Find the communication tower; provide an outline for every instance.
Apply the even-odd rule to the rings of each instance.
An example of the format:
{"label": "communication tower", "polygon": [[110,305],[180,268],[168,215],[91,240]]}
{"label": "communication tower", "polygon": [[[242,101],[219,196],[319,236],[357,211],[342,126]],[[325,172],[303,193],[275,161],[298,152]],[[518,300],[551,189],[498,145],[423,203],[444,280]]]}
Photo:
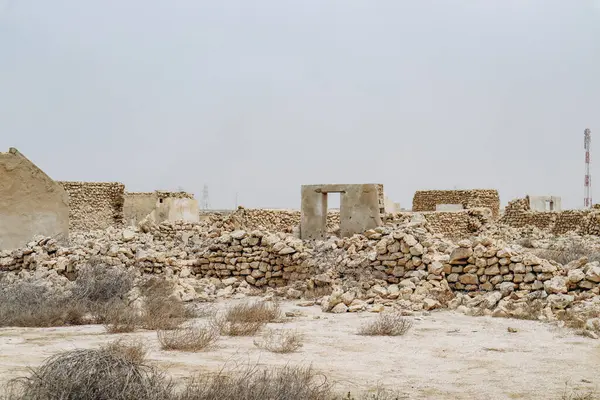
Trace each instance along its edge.
{"label": "communication tower", "polygon": [[592,206],[591,182],[590,165],[590,159],[591,137],[591,133],[590,129],[584,129],[584,138],[585,160],[585,169],[584,192],[584,208],[591,208]]}
{"label": "communication tower", "polygon": [[210,209],[209,195],[208,186],[206,185],[204,185],[202,193],[201,208],[202,210],[206,210]]}

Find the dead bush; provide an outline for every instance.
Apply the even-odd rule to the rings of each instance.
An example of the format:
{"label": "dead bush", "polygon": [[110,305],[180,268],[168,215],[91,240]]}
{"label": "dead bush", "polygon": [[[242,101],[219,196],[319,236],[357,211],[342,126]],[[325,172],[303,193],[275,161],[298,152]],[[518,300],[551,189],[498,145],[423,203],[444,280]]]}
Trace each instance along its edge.
{"label": "dead bush", "polygon": [[594,250],[587,247],[581,242],[572,241],[561,250],[543,249],[539,249],[534,252],[538,257],[554,261],[563,265],[567,264],[572,261],[578,260],[583,257],[587,257],[590,262],[595,261],[600,261],[600,252]]}
{"label": "dead bush", "polygon": [[399,313],[382,313],[375,320],[365,323],[359,330],[359,335],[376,336],[400,336],[405,334],[412,326],[412,321],[404,317]]}
{"label": "dead bush", "polygon": [[139,346],[132,346],[121,343],[115,343],[98,349],[74,350],[60,353],[47,359],[40,367],[33,370],[28,376],[12,380],[9,384],[11,399],[34,400],[76,399],[93,400],[136,400],[140,399],[159,400],[170,399],[173,395],[172,384],[162,373],[146,363]]}
{"label": "dead bush", "polygon": [[140,327],[142,321],[140,316],[134,308],[121,301],[118,300],[108,304],[106,309],[103,313],[103,323],[105,328],[108,333],[128,333],[133,332]]}
{"label": "dead bush", "polygon": [[158,339],[163,350],[174,350],[192,352],[199,351],[210,348],[215,345],[219,337],[219,332],[211,326],[205,327],[200,327],[189,326],[185,327],[179,327],[174,330],[160,331],[162,330],[157,331]]}
{"label": "dead bush", "polygon": [[23,281],[13,283],[0,286],[0,326],[43,327],[60,326],[70,324],[82,324],[85,319],[85,310],[69,296],[59,290],[50,288],[41,284]]}
{"label": "dead bush", "polygon": [[133,363],[139,364],[143,363],[145,359],[147,354],[147,350],[141,339],[118,339],[102,347],[106,350],[113,353],[113,354],[117,354]]}
{"label": "dead bush", "polygon": [[271,303],[265,302],[255,302],[253,303],[242,303],[227,308],[223,314],[214,316],[211,320],[211,325],[215,327],[222,335],[233,336],[253,336],[264,326],[268,323],[280,321],[282,313],[279,304],[276,302]]}
{"label": "dead bush", "polygon": [[142,314],[142,323],[144,328],[152,330],[166,330],[175,329],[181,325],[185,321],[195,317],[196,315],[192,307],[187,306],[173,295],[175,283],[159,278],[150,278],[145,283],[140,286],[141,292],[144,299]]}
{"label": "dead bush", "polygon": [[225,315],[220,315],[212,318],[210,321],[211,326],[222,335],[231,336],[255,336],[262,327],[266,325],[263,321],[252,321],[244,322],[228,321]]}
{"label": "dead bush", "polygon": [[179,396],[179,400],[221,400],[225,399],[248,400],[278,399],[293,400],[324,400],[332,397],[332,385],[325,376],[317,373],[310,367],[298,367],[288,366],[281,368],[261,368],[257,366],[249,365],[228,370],[223,370],[216,374],[198,376],[190,382]]}
{"label": "dead bush", "polygon": [[257,347],[276,353],[290,353],[299,350],[303,345],[303,335],[295,331],[285,330],[268,330],[263,336],[261,340],[255,340],[254,343]]}
{"label": "dead bush", "polygon": [[276,322],[280,320],[282,315],[280,305],[276,302],[255,302],[253,303],[241,303],[228,308],[225,314],[225,319],[229,322],[259,322],[263,323]]}
{"label": "dead bush", "polygon": [[136,276],[135,270],[106,265],[92,259],[88,264],[82,267],[79,271],[72,290],[73,297],[78,300],[87,303],[107,303],[115,301],[116,299],[125,300],[128,293],[134,287]]}

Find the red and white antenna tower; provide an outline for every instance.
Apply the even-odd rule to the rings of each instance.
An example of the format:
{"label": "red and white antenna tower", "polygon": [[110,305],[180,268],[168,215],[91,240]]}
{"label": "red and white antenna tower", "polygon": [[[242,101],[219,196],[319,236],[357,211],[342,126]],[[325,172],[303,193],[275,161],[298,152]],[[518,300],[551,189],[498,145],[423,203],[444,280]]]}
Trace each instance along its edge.
{"label": "red and white antenna tower", "polygon": [[584,138],[585,160],[585,170],[584,193],[584,208],[591,208],[592,206],[591,184],[590,165],[590,157],[591,137],[591,133],[590,129],[584,129]]}

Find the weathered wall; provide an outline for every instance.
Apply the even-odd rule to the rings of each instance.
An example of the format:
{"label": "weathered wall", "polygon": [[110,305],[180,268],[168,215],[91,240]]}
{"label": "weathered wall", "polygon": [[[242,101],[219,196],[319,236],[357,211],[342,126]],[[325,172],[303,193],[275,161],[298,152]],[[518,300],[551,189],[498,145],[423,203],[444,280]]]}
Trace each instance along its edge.
{"label": "weathered wall", "polygon": [[510,201],[506,207],[503,215],[499,222],[516,228],[531,226],[558,235],[571,231],[577,232],[581,234],[600,235],[600,210],[596,209],[556,211],[552,212],[549,211],[545,212],[532,211],[530,207],[529,198],[528,197],[521,199],[517,199]]}
{"label": "weathered wall", "polygon": [[[529,204],[532,211],[562,211],[561,197],[555,196],[528,196],[529,200]],[[549,202],[549,204],[546,203]]]}
{"label": "weathered wall", "polygon": [[111,226],[121,226],[123,222],[124,190],[124,185],[120,183],[110,182],[59,182],[68,194],[69,202],[69,217],[70,229],[80,231],[99,229],[105,229]]}
{"label": "weathered wall", "polygon": [[150,215],[158,223],[165,221],[169,221],[173,222],[178,221],[191,222],[189,223],[199,222],[199,209],[197,199],[170,197],[168,198],[160,198],[155,210]]}
{"label": "weathered wall", "polygon": [[[473,209],[454,211],[422,212],[418,213],[427,221],[432,232],[441,234],[445,237],[453,239],[459,239],[468,238],[477,233],[480,229],[493,220],[491,212],[488,208],[473,208]],[[415,216],[415,212],[400,212],[387,215],[386,223],[404,223],[409,221]]]}
{"label": "weathered wall", "polygon": [[385,212],[383,192],[383,185],[379,184],[328,184],[324,185],[301,185],[301,214],[300,231],[302,239],[320,239],[326,237],[327,207],[327,193],[340,193],[340,235],[344,237],[353,235],[381,225]]}
{"label": "weathered wall", "polygon": [[156,221],[161,222],[165,220],[184,220],[188,222],[197,222],[199,218],[198,204],[192,193],[182,192],[155,191],[153,192],[127,192],[124,196],[124,205],[123,209],[125,222],[129,225],[134,225],[153,213],[152,218]]}
{"label": "weathered wall", "polygon": [[[203,211],[200,214],[202,221],[212,221],[211,224],[220,219],[225,227],[231,230],[239,229],[243,229],[251,231],[258,229],[265,230],[271,232],[279,232],[292,233],[295,228],[299,228],[301,212],[297,210],[275,209],[252,209],[240,207],[235,212],[220,213],[216,212],[212,213]],[[326,226],[328,232],[333,232],[339,230],[340,215],[338,210],[328,210]]]}
{"label": "weathered wall", "polygon": [[126,192],[124,195],[124,204],[123,208],[124,218],[124,222],[129,225],[134,225],[150,214],[155,208],[158,200],[158,196],[156,192]]}
{"label": "weathered wall", "polygon": [[0,153],[0,249],[8,249],[22,247],[36,235],[53,236],[59,236],[64,239],[68,239],[69,223],[69,213],[67,195],[61,186],[54,181],[16,149],[12,148],[6,153]]}
{"label": "weathered wall", "polygon": [[440,190],[418,191],[414,194],[412,211],[436,211],[436,204],[461,204],[465,209],[474,208],[480,208],[484,207],[490,209],[494,218],[499,217],[500,201],[498,191],[493,189],[475,189],[471,190]]}

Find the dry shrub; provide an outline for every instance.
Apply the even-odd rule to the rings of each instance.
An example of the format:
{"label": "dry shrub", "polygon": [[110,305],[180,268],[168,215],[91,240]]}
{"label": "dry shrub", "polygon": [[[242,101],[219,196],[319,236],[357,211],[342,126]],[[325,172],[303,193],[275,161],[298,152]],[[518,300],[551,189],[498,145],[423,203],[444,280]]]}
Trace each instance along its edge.
{"label": "dry shrub", "polygon": [[0,326],[41,327],[47,327],[71,324],[80,324],[84,322],[85,310],[67,295],[57,289],[52,289],[41,284],[23,281],[0,285]]}
{"label": "dry shrub", "polygon": [[600,261],[600,252],[595,251],[585,246],[583,242],[571,241],[563,250],[540,249],[535,251],[535,253],[538,257],[555,261],[563,265],[567,264],[572,261],[578,260],[583,257],[587,257],[590,262],[595,261]]}
{"label": "dry shrub", "polygon": [[147,350],[141,339],[132,339],[128,340],[121,338],[109,343],[101,348],[104,349],[115,354],[118,354],[130,362],[139,364],[143,363],[145,359],[147,354]]}
{"label": "dry shrub", "polygon": [[158,339],[163,350],[175,350],[192,352],[199,351],[210,348],[215,345],[219,337],[219,332],[211,326],[205,327],[200,327],[189,326],[185,327],[180,327],[174,330],[160,331],[162,330],[157,331]]}
{"label": "dry shrub", "polygon": [[108,266],[96,260],[90,260],[87,265],[83,266],[79,271],[72,292],[75,299],[88,303],[96,304],[109,303],[115,301],[116,299],[125,300],[128,293],[134,287],[136,274],[134,270],[113,266]]}
{"label": "dry shrub", "polygon": [[261,321],[240,322],[232,321],[228,321],[225,316],[217,316],[212,318],[210,322],[211,326],[222,335],[231,336],[253,336],[266,324]]}
{"label": "dry shrub", "polygon": [[399,313],[384,313],[379,315],[377,319],[366,323],[360,328],[359,333],[360,335],[375,336],[400,336],[405,334],[412,326],[412,321],[404,317]]}
{"label": "dry shrub", "polygon": [[29,376],[14,380],[9,383],[11,399],[34,400],[78,399],[87,400],[136,400],[140,399],[161,400],[172,398],[172,384],[162,373],[146,363],[141,348],[136,345],[132,346],[122,343],[115,343],[98,349],[88,349],[63,352],[46,359],[42,365],[31,372]]}
{"label": "dry shrub", "polygon": [[222,400],[226,399],[247,400],[281,399],[290,400],[324,400],[332,397],[332,385],[325,376],[318,374],[310,367],[298,367],[288,366],[281,368],[263,368],[250,365],[228,371],[223,370],[213,375],[203,375],[193,379],[179,396],[179,400]]}
{"label": "dry shrub", "polygon": [[106,306],[108,308],[104,311],[103,320],[105,328],[108,333],[128,333],[133,332],[140,326],[141,322],[140,316],[135,309],[121,301],[116,301]]}
{"label": "dry shrub", "polygon": [[276,322],[280,320],[282,315],[280,305],[276,302],[256,302],[252,303],[246,303],[238,304],[228,308],[225,314],[225,319],[230,322],[261,322],[263,323]]}
{"label": "dry shrub", "polygon": [[217,315],[212,318],[211,323],[222,335],[233,336],[253,336],[267,323],[281,321],[281,308],[277,302],[270,303],[266,302],[255,302],[253,303],[242,303],[230,307],[225,311],[223,315]]}
{"label": "dry shrub", "polygon": [[263,335],[262,340],[255,340],[254,343],[257,347],[276,353],[290,353],[299,350],[303,345],[303,335],[296,331],[284,330],[269,330]]}
{"label": "dry shrub", "polygon": [[195,314],[197,318],[208,318],[213,317],[217,314],[217,310],[215,306],[212,304],[197,304],[195,310]]}
{"label": "dry shrub", "polygon": [[152,330],[167,330],[176,329],[184,322],[196,316],[192,308],[187,306],[173,295],[175,283],[159,278],[152,277],[139,287],[144,298],[144,303],[142,313],[142,323],[144,328]]}

